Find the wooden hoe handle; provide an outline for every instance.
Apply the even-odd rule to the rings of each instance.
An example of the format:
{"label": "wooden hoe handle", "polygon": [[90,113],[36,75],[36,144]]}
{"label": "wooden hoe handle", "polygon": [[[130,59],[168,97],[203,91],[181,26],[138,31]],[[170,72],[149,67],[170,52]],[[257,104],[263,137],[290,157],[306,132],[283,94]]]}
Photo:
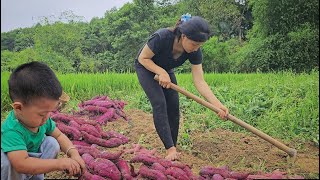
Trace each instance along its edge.
{"label": "wooden hoe handle", "polygon": [[[272,144],[290,155],[291,157],[295,157],[297,153],[298,152],[294,149],[289,147],[278,141],[266,134],[252,126],[239,119],[234,116],[230,114],[228,114],[227,117],[227,119],[243,127],[256,135]],[[194,100],[200,104],[208,108],[217,113],[219,113],[221,110],[210,103],[187,91],[180,87],[175,84],[171,83],[170,86],[170,88]],[[158,81],[159,81],[158,75],[155,75],[154,79]]]}

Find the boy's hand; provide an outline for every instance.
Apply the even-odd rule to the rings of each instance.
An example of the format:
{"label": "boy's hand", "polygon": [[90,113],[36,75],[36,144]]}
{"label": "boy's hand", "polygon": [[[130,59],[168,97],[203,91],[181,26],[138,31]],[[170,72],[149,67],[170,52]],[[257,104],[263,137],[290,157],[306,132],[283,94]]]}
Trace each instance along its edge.
{"label": "boy's hand", "polygon": [[80,166],[81,170],[80,175],[84,174],[86,170],[86,166],[85,163],[79,154],[80,153],[75,153],[73,154],[72,154],[70,158],[76,161]]}
{"label": "boy's hand", "polygon": [[81,173],[81,169],[79,163],[76,161],[70,158],[62,158],[58,159],[60,170],[65,171],[67,172],[69,176],[74,176]]}

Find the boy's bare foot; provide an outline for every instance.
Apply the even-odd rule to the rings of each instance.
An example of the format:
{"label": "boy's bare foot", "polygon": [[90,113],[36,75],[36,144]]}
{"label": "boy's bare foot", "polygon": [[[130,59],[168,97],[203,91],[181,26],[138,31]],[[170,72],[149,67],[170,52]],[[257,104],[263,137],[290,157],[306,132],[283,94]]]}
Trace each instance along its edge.
{"label": "boy's bare foot", "polygon": [[168,149],[167,152],[167,156],[164,158],[171,161],[177,160],[180,154],[181,153],[178,153],[175,147],[172,147]]}

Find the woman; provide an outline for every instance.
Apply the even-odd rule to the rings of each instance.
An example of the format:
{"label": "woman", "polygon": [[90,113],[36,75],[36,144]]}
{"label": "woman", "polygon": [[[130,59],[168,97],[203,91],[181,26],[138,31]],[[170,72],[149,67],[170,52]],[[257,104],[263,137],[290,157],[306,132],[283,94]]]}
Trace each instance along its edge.
{"label": "woman", "polygon": [[[208,23],[203,18],[196,16],[185,15],[177,22],[175,29],[163,28],[158,30],[152,35],[144,46],[139,52],[135,61],[135,67],[139,81],[148,98],[152,105],[155,128],[167,151],[166,159],[172,160],[176,160],[179,154],[176,149],[179,125],[179,100],[178,93],[170,88],[170,83],[178,84],[173,69],[183,64],[188,58],[191,63],[192,75],[194,84],[199,93],[207,99],[206,100],[222,110],[218,114],[220,118],[225,119],[228,113],[228,109],[217,99],[205,81],[203,76],[202,61],[202,55],[200,47],[204,42],[208,40],[210,32]],[[159,77],[159,82],[153,79],[156,73]]]}

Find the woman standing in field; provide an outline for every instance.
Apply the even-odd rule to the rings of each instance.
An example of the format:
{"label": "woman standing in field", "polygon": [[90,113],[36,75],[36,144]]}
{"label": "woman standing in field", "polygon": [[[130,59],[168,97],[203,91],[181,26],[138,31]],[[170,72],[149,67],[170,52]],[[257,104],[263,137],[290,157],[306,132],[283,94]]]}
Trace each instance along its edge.
{"label": "woman standing in field", "polygon": [[[202,53],[200,47],[204,42],[208,40],[210,32],[208,23],[202,18],[197,16],[192,17],[188,14],[182,16],[174,29],[164,28],[158,30],[152,35],[144,46],[139,52],[135,61],[135,67],[139,81],[147,96],[152,105],[155,128],[167,151],[166,159],[173,160],[177,159],[179,154],[176,149],[179,125],[179,120],[180,116],[179,111],[179,101],[178,92],[168,88],[170,88],[170,82],[177,84],[177,82],[173,68],[180,66],[188,59],[192,65],[191,67],[193,80],[195,86],[199,93],[207,99],[212,104],[221,109],[219,113],[220,118],[225,119],[228,113],[228,109],[217,99],[204,79],[202,65]],[[156,74],[159,76],[159,82],[153,79]]]}

